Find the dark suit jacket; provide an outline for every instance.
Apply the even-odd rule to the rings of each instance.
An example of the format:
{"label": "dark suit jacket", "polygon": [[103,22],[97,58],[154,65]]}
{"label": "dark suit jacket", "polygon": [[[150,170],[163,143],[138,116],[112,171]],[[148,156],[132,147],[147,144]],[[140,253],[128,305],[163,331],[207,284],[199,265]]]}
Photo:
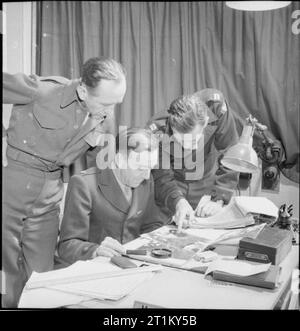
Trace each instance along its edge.
{"label": "dark suit jacket", "polygon": [[137,238],[141,233],[151,231],[163,225],[162,221],[158,220],[158,209],[155,204],[154,199],[154,189],[152,180],[144,181],[138,187],[133,190],[132,204],[130,206],[123,193],[111,169],[100,170],[94,167],[80,173],[82,174],[72,176],[68,186],[58,248],[58,254],[63,261],[69,263],[73,263],[78,260],[83,260],[90,259],[94,251],[107,235],[114,238],[123,244]]}
{"label": "dark suit jacket", "polygon": [[[205,194],[211,194],[212,189],[216,190],[219,200],[224,196],[229,201],[238,181],[238,173],[222,166],[218,161],[218,157],[221,152],[238,142],[238,134],[235,126],[235,122],[231,111],[229,110],[224,113],[218,113],[218,109],[213,108],[208,110],[209,121],[207,126],[204,130],[204,152],[201,153],[202,144],[199,144],[199,150],[193,150],[191,159],[196,160],[196,155],[199,151],[199,161],[198,166],[203,164],[203,174],[196,180],[192,181],[186,180],[186,174],[190,172],[194,172],[196,167],[188,169],[185,164],[187,160],[185,152],[178,156],[173,152],[176,151],[173,143],[171,143],[170,149],[165,152],[162,143],[160,147],[160,162],[165,159],[170,159],[171,167],[166,169],[162,167],[152,170],[153,177],[155,182],[155,196],[157,205],[168,210],[170,214],[174,213],[177,202],[183,197],[187,199],[193,208],[196,208],[201,197]],[[172,136],[173,132],[169,122],[169,115],[166,111],[155,115],[146,125],[158,136],[165,135]],[[191,193],[195,190],[189,188],[189,185],[197,186],[195,193]]]}

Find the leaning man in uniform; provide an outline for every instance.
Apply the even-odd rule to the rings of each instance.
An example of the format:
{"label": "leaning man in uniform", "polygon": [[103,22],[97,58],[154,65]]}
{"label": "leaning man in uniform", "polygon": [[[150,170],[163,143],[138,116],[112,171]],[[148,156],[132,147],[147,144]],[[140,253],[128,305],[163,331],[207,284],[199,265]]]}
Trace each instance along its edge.
{"label": "leaning man in uniform", "polygon": [[63,168],[68,166],[91,147],[95,147],[101,139],[103,125],[107,116],[112,112],[115,105],[122,102],[126,89],[125,71],[121,64],[110,58],[91,58],[83,65],[81,79],[69,80],[63,77],[39,77],[35,75],[28,76],[24,74],[3,74],[3,102],[13,106],[8,129],[6,133],[7,145],[7,166],[3,168],[2,255],[5,284],[5,292],[2,297],[2,307],[16,307],[23,287],[32,271],[41,272],[50,271],[53,267],[54,253],[58,238],[59,218],[59,206],[63,196],[63,183],[62,178]]}
{"label": "leaning man in uniform", "polygon": [[148,124],[149,128],[160,137],[160,163],[158,169],[153,169],[152,173],[155,181],[155,194],[156,204],[160,207],[161,215],[167,224],[173,220],[178,224],[179,230],[188,225],[188,222],[194,215],[204,217],[210,216],[220,211],[224,204],[228,203],[237,185],[239,174],[223,167],[220,163],[221,152],[238,142],[238,135],[232,114],[221,92],[214,89],[204,89],[194,94],[180,97],[172,102],[167,112],[156,115]]}
{"label": "leaning man in uniform", "polygon": [[135,239],[142,233],[151,231],[163,225],[161,221],[155,217],[154,186],[153,180],[150,178],[151,170],[158,162],[158,141],[150,130],[132,128],[120,133],[116,140],[116,153],[108,167],[104,168],[97,155],[97,167],[90,168],[80,174],[72,176],[67,191],[64,214],[62,222],[58,247],[58,253],[61,260],[66,264],[71,264],[78,260],[85,260],[94,258],[101,255],[111,257],[125,252],[123,244]]}

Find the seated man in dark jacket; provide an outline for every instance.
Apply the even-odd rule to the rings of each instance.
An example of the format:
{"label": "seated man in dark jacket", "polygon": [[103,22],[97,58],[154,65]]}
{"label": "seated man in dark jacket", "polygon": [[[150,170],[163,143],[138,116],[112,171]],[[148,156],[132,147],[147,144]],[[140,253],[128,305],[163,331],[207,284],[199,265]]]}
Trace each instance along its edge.
{"label": "seated man in dark jacket", "polygon": [[163,225],[159,220],[155,219],[154,184],[150,176],[151,170],[158,161],[158,145],[155,136],[148,130],[132,128],[118,135],[116,141],[116,153],[108,168],[97,158],[98,167],[90,168],[78,175],[74,175],[69,182],[58,247],[58,254],[63,261],[69,264],[79,260],[87,260],[101,255],[110,257],[124,252],[123,244],[135,239],[142,233],[151,231]]}
{"label": "seated man in dark jacket", "polygon": [[194,215],[204,217],[210,216],[218,212],[224,204],[228,203],[237,185],[239,174],[224,167],[220,164],[219,159],[227,148],[237,143],[239,138],[232,113],[222,93],[214,89],[204,89],[194,94],[180,97],[172,102],[167,112],[157,114],[148,124],[149,129],[160,137],[160,159],[159,168],[152,171],[155,184],[155,200],[161,211],[161,217],[164,217],[166,223],[170,222],[174,214],[175,220],[180,230],[182,226],[188,225],[188,220]]}

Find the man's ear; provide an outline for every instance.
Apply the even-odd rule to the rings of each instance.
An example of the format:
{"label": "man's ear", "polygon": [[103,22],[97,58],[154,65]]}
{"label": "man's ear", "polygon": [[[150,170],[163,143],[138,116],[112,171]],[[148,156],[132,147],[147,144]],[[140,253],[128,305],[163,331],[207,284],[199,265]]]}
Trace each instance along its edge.
{"label": "man's ear", "polygon": [[86,100],[87,96],[87,90],[85,86],[83,85],[79,85],[77,88],[77,92],[79,97],[82,101]]}

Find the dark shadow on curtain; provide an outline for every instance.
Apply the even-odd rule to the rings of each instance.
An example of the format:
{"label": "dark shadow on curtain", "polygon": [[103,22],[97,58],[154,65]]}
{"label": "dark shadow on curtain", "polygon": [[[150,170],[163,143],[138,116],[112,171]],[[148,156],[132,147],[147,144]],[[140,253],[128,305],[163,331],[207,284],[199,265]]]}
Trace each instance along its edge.
{"label": "dark shadow on curtain", "polygon": [[[242,12],[227,8],[223,2],[104,2],[47,1],[38,3],[37,75],[60,75],[72,79],[80,76],[80,68],[84,61],[91,57],[101,55],[113,57],[124,65],[128,73],[128,89],[123,103],[116,111],[116,125],[142,126],[157,112],[167,109],[171,101],[181,94],[191,93],[209,86],[222,90],[231,107],[243,119],[250,113],[269,128],[272,133],[283,145],[286,157],[281,166],[285,175],[295,181],[299,181],[299,113],[300,109],[299,92],[300,35],[292,32],[292,12],[300,9],[299,2],[293,2],[286,8],[265,12]],[[86,160],[77,169],[87,166]],[[96,151],[91,151],[93,160]],[[73,171],[77,172],[75,163]]]}

